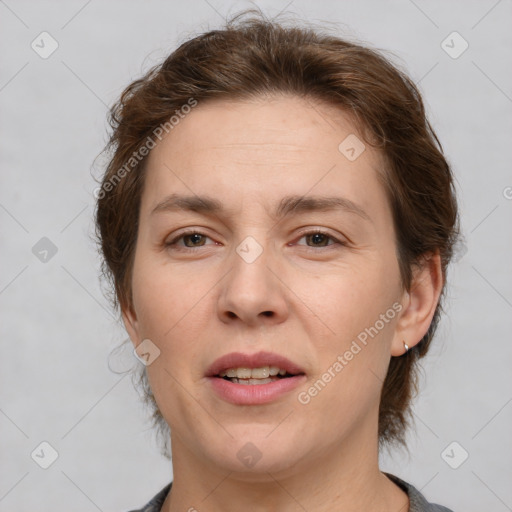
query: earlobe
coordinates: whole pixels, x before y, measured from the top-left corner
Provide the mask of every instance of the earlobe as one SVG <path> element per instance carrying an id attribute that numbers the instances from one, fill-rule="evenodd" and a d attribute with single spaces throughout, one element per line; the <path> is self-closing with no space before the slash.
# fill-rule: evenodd
<path id="1" fill-rule="evenodd" d="M 443 285 L 441 262 L 439 251 L 435 253 L 426 255 L 414 270 L 410 291 L 404 292 L 404 296 L 402 301 L 403 309 L 397 324 L 391 350 L 391 356 L 400 356 L 406 353 L 405 345 L 410 349 L 420 342 L 427 332 L 432 320 L 438 304 Z"/>

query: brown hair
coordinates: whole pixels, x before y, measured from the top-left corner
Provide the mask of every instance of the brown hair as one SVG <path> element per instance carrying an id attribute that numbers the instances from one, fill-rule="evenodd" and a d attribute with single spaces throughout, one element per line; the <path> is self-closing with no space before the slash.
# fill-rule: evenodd
<path id="1" fill-rule="evenodd" d="M 288 94 L 325 102 L 350 114 L 367 144 L 379 148 L 387 164 L 381 176 L 391 205 L 395 226 L 398 262 L 404 288 L 410 289 L 413 269 L 425 256 L 439 251 L 444 278 L 458 232 L 457 208 L 452 174 L 439 142 L 427 119 L 419 91 L 407 75 L 376 51 L 308 27 L 288 26 L 258 16 L 243 19 L 253 11 L 246 11 L 229 20 L 224 29 L 210 31 L 185 42 L 162 63 L 128 86 L 111 110 L 110 120 L 113 131 L 107 148 L 113 152 L 99 190 L 96 217 L 98 240 L 104 257 L 103 272 L 112 285 L 114 306 L 123 309 L 132 307 L 131 274 L 137 236 L 139 209 L 144 177 L 144 161 L 140 149 L 156 137 L 159 130 L 187 104 L 214 99 L 231 100 L 279 94 Z M 427 352 L 438 323 L 441 305 L 439 303 L 429 329 L 423 339 L 404 356 L 391 358 L 381 395 L 378 431 L 380 443 L 405 445 L 405 431 L 411 420 L 410 404 L 417 391 L 417 363 Z M 144 367 L 140 377 L 146 401 L 154 407 L 153 422 L 164 433 L 166 424 L 154 400 Z"/>

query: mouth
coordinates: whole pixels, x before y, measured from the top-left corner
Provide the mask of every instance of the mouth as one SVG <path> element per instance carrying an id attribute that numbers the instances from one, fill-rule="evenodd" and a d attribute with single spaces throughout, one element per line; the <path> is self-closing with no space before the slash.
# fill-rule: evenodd
<path id="1" fill-rule="evenodd" d="M 230 368 L 220 372 L 217 376 L 233 383 L 245 385 L 262 385 L 299 375 L 290 373 L 285 369 L 280 368 L 276 366 L 264 366 L 257 368 L 250 368 L 246 367 Z"/>
<path id="2" fill-rule="evenodd" d="M 255 354 L 231 353 L 216 360 L 207 371 L 206 376 L 211 384 L 213 389 L 220 398 L 237 405 L 257 405 L 271 402 L 292 390 L 306 379 L 306 375 L 303 369 L 285 357 L 268 352 L 260 352 Z"/>

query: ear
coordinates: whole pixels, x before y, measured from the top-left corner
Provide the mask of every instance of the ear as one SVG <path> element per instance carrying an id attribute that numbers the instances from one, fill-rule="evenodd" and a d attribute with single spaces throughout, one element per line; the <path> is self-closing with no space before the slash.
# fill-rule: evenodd
<path id="1" fill-rule="evenodd" d="M 130 304 L 122 307 L 122 316 L 124 325 L 127 332 L 135 348 L 140 344 L 139 328 L 138 321 L 134 310 L 133 305 Z"/>
<path id="2" fill-rule="evenodd" d="M 401 302 L 403 309 L 397 323 L 391 349 L 391 356 L 402 356 L 405 352 L 404 342 L 410 348 L 419 343 L 428 330 L 438 304 L 443 285 L 443 280 L 440 255 L 438 249 L 435 253 L 426 255 L 414 269 L 410 291 L 404 291 Z"/>

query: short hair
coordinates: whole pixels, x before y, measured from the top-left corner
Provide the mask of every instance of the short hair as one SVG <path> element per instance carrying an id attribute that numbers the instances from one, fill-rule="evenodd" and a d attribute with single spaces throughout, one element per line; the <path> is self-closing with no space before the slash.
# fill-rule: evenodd
<path id="1" fill-rule="evenodd" d="M 385 164 L 379 175 L 391 207 L 396 237 L 396 251 L 403 289 L 410 289 L 413 269 L 430 254 L 439 253 L 443 276 L 443 298 L 446 272 L 458 233 L 458 214 L 452 173 L 439 141 L 427 119 L 420 92 L 407 74 L 376 50 L 326 33 L 319 29 L 295 24 L 289 27 L 249 10 L 235 16 L 220 30 L 212 30 L 184 42 L 161 63 L 128 86 L 110 112 L 111 138 L 106 148 L 111 154 L 99 191 L 96 214 L 96 235 L 103 257 L 102 271 L 111 286 L 113 306 L 121 310 L 132 306 L 131 279 L 137 235 L 139 211 L 147 157 L 141 157 L 139 149 L 157 134 L 192 99 L 200 104 L 208 100 L 239 100 L 286 95 L 325 102 L 349 114 L 364 142 L 379 150 Z M 427 352 L 438 324 L 442 305 L 440 300 L 428 330 L 422 339 L 403 356 L 391 358 L 380 399 L 378 426 L 379 444 L 397 444 L 405 447 L 405 433 L 412 418 L 411 403 L 418 390 L 418 362 Z M 156 404 L 143 367 L 140 377 L 145 399 L 153 408 L 153 421 L 162 434 L 169 429 Z"/>

